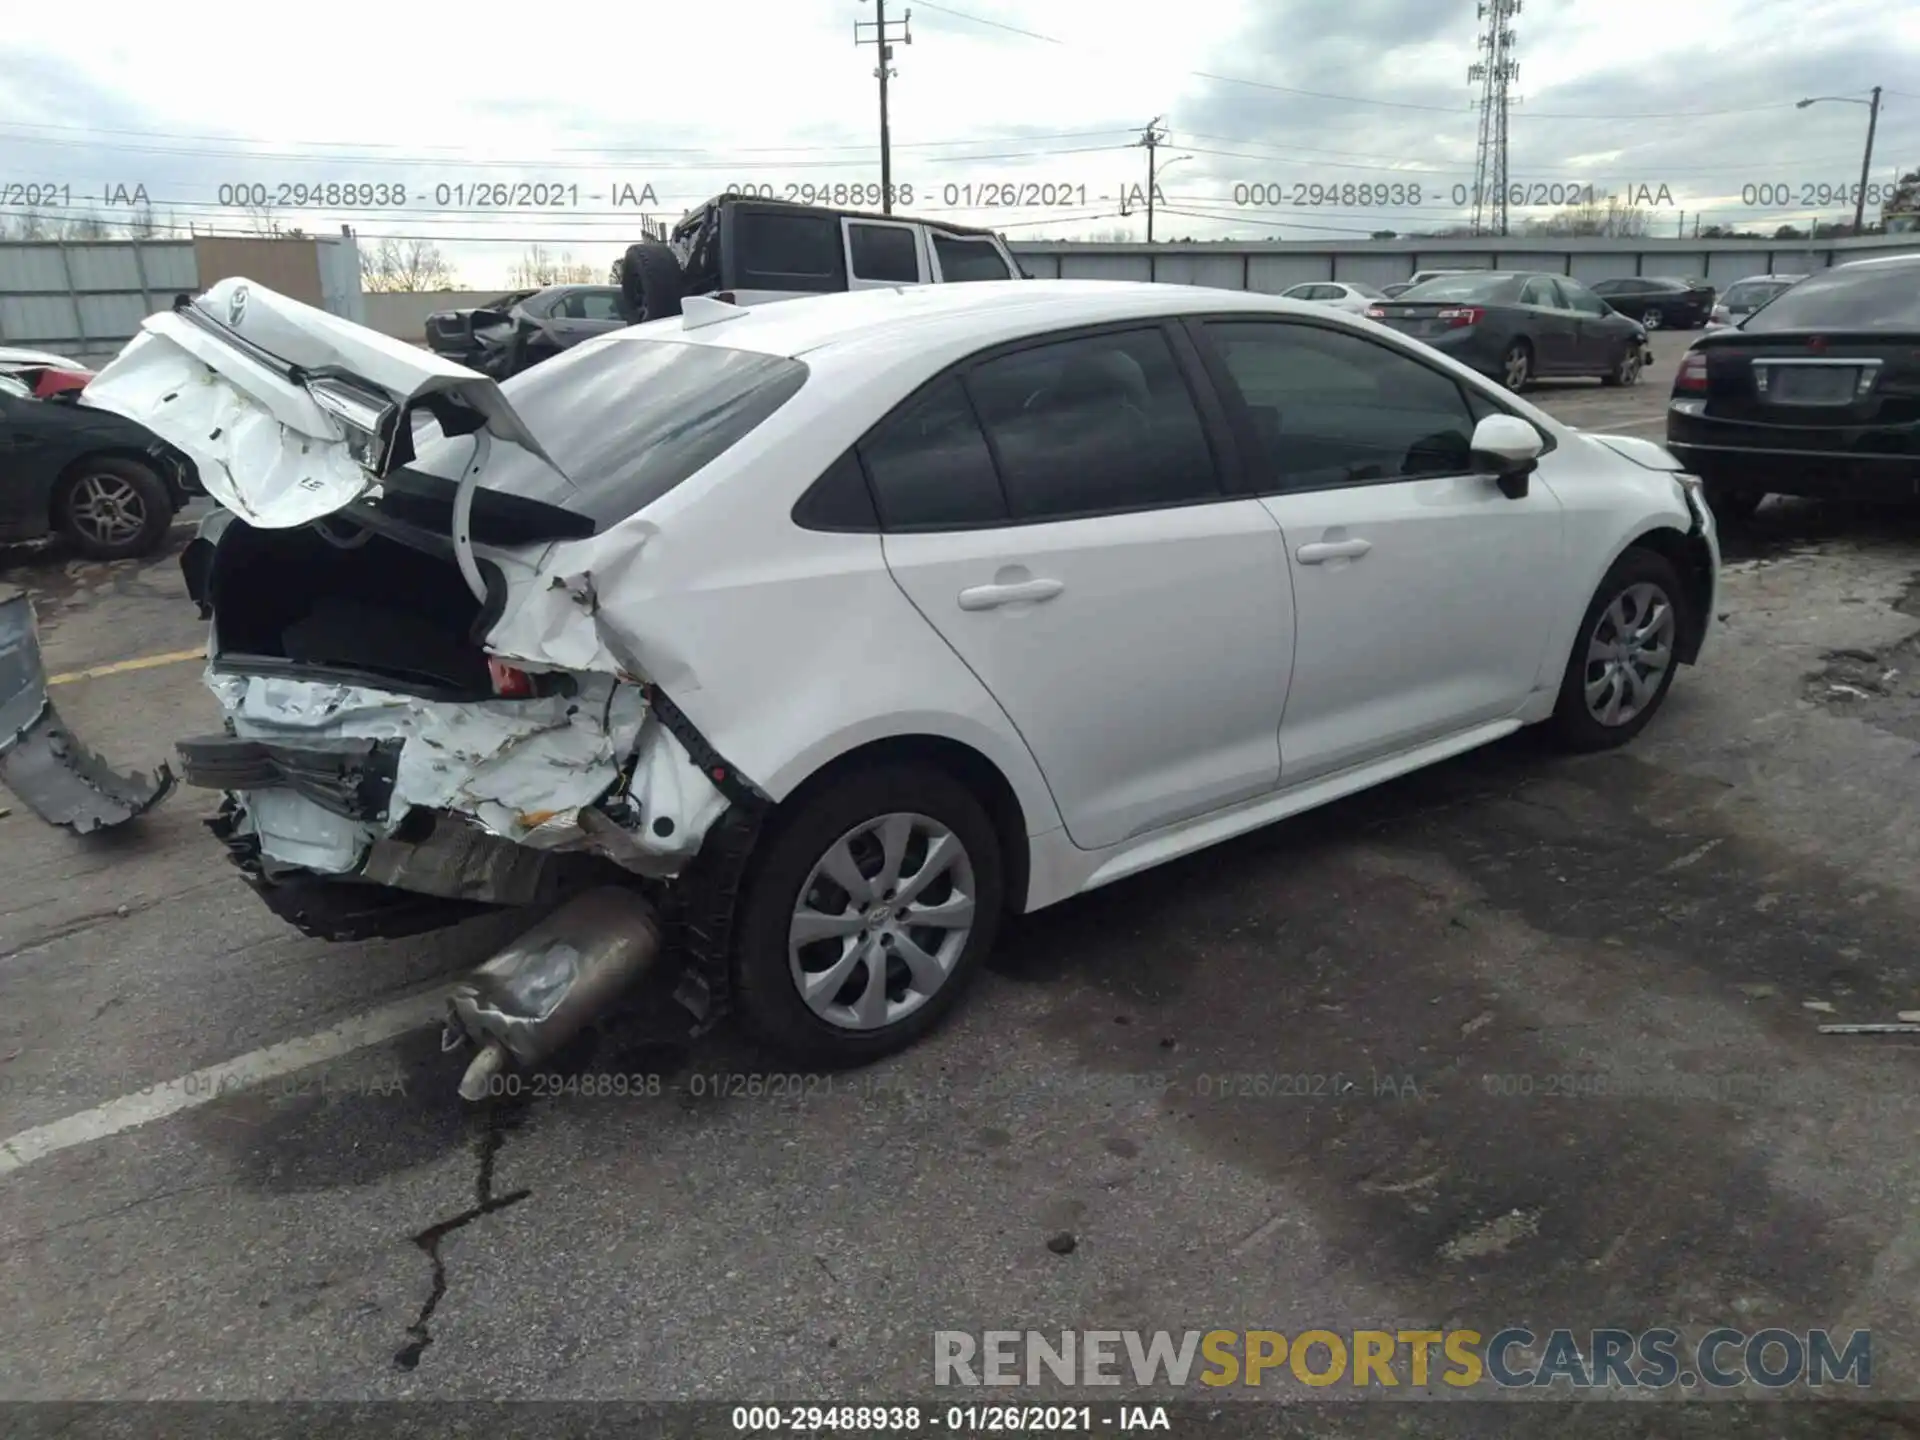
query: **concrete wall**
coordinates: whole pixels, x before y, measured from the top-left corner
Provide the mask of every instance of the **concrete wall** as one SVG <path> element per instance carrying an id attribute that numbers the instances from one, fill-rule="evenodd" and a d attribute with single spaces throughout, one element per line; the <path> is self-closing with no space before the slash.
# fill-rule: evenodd
<path id="1" fill-rule="evenodd" d="M 1584 281 L 1641 274 L 1702 276 L 1722 287 L 1747 275 L 1811 271 L 1876 254 L 1920 253 L 1920 233 L 1831 241 L 1763 241 L 1539 239 L 1456 239 L 1423 241 L 1273 242 L 1158 244 L 1082 242 L 1009 242 L 1024 268 L 1037 278 L 1150 281 L 1274 293 L 1310 281 L 1339 280 L 1379 285 L 1399 282 L 1421 269 L 1531 269 L 1571 275 Z"/>

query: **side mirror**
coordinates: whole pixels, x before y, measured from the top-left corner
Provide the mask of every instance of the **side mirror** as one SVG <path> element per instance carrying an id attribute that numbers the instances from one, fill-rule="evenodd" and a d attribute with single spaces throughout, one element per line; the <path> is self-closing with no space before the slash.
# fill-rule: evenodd
<path id="1" fill-rule="evenodd" d="M 1531 424 L 1515 416 L 1498 414 L 1485 417 L 1477 423 L 1470 442 L 1471 459 L 1476 472 L 1494 476 L 1503 494 L 1512 499 L 1524 498 L 1529 492 L 1529 478 L 1545 445 L 1543 438 Z"/>

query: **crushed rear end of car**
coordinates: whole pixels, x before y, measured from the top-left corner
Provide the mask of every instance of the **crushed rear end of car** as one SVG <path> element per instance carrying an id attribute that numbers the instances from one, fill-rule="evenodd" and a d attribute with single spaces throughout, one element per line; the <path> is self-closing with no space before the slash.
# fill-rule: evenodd
<path id="1" fill-rule="evenodd" d="M 240 279 L 158 316 L 92 384 L 86 400 L 144 423 L 190 455 L 218 504 L 181 557 L 190 595 L 210 623 L 206 680 L 224 715 L 221 730 L 179 742 L 183 782 L 221 794 L 210 828 L 264 903 L 306 933 L 336 941 L 421 933 L 491 909 L 561 907 L 460 986 L 450 1007 L 448 1037 L 478 1048 L 464 1093 L 475 1099 L 504 1065 L 536 1065 L 654 974 L 695 861 L 744 855 L 739 834 L 708 846 L 710 831 L 748 828 L 765 797 L 707 745 L 657 683 L 596 573 L 631 567 L 651 535 L 644 521 L 595 540 L 596 523 L 579 511 L 484 484 L 516 464 L 547 471 L 561 495 L 571 483 L 493 381 L 444 359 L 347 323 Z M 719 1017 L 711 962 L 663 978 L 697 1029 Z M 706 961 L 725 938 L 695 924 Z"/>

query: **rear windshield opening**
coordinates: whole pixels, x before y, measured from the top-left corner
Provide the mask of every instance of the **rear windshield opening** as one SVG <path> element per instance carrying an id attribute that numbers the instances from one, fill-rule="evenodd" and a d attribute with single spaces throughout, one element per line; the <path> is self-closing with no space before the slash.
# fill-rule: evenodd
<path id="1" fill-rule="evenodd" d="M 806 381 L 808 369 L 796 359 L 710 345 L 612 336 L 577 346 L 502 383 L 502 392 L 566 476 L 515 444 L 495 443 L 478 482 L 490 491 L 516 495 L 586 514 L 600 527 L 626 518 L 665 494 L 732 447 L 786 403 Z M 416 431 L 417 457 L 410 476 L 457 482 L 475 447 L 471 437 L 445 437 L 430 419 Z"/>
<path id="2" fill-rule="evenodd" d="M 1832 330 L 1906 330 L 1920 328 L 1920 264 L 1875 265 L 1855 269 L 1840 267 L 1804 279 L 1771 300 L 1744 322 L 1744 330 L 1755 332 L 1811 329 Z"/>

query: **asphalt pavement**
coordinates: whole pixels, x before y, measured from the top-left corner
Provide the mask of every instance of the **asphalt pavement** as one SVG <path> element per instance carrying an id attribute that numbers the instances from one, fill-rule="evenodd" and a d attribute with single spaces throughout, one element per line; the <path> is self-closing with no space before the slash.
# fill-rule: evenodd
<path id="1" fill-rule="evenodd" d="M 1920 766 L 1920 518 L 1773 502 L 1728 547 L 1720 633 L 1648 731 L 1623 752 L 1569 761 L 1522 737 L 1025 919 L 953 1022 L 911 1053 L 852 1077 L 791 1076 L 724 1029 L 687 1053 L 632 1056 L 627 1096 L 563 1095 L 470 1111 L 412 996 L 482 960 L 516 927 L 494 919 L 413 940 L 332 946 L 298 936 L 248 893 L 203 825 L 213 797 L 183 790 L 126 832 L 88 842 L 48 829 L 17 803 L 0 823 L 0 1142 L 39 1136 L 0 1169 L 0 1399 L 870 1399 L 929 1394 L 935 1330 L 1595 1327 L 1871 1328 L 1877 1397 L 1914 1398 L 1920 1333 L 1920 1096 L 1913 1039 L 1821 1036 L 1817 1025 L 1920 1009 L 1920 833 L 1912 802 Z M 58 703 L 77 732 L 123 767 L 149 768 L 219 718 L 190 660 L 203 635 L 172 558 L 98 566 L 32 547 L 0 552 L 6 578 L 33 591 Z M 1660 361 L 1633 391 L 1549 383 L 1537 398 L 1576 425 L 1654 437 L 1683 336 L 1655 336 Z M 241 1081 L 216 1099 L 185 1077 L 239 1058 Z"/>

